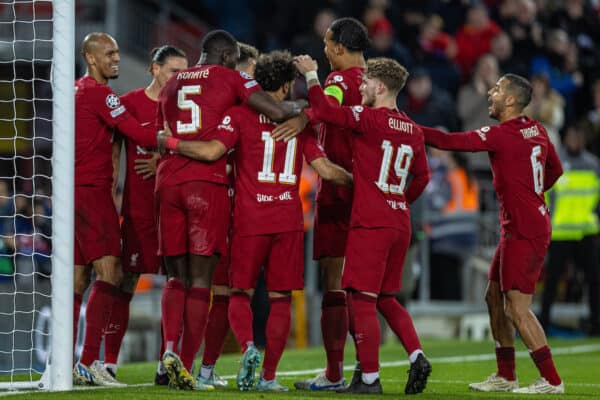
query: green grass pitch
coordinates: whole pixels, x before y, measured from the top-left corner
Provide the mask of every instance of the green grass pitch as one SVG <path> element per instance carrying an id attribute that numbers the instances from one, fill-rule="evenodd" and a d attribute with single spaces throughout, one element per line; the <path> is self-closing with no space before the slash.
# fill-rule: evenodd
<path id="1" fill-rule="evenodd" d="M 280 363 L 280 381 L 292 388 L 289 393 L 238 392 L 235 387 L 235 379 L 231 378 L 237 371 L 239 355 L 224 355 L 217 363 L 218 374 L 229 376 L 229 388 L 212 392 L 183 392 L 150 385 L 154 377 L 156 363 L 137 363 L 120 366 L 117 378 L 133 386 L 122 389 L 101 389 L 79 390 L 68 393 L 29 392 L 21 394 L 10 394 L 7 399 L 86 399 L 131 400 L 200 398 L 215 399 L 278 399 L 343 398 L 347 396 L 329 392 L 302 392 L 293 389 L 293 382 L 301 378 L 313 376 L 315 370 L 324 366 L 324 352 L 319 348 L 304 350 L 287 350 Z M 433 366 L 433 370 L 426 389 L 418 398 L 423 399 L 448 399 L 483 398 L 520 399 L 532 396 L 506 393 L 482 393 L 468 391 L 468 383 L 482 380 L 496 369 L 493 354 L 493 344 L 489 342 L 469 342 L 454 340 L 423 340 L 424 349 Z M 561 396 L 537 395 L 533 398 L 600 399 L 600 340 L 554 340 L 550 342 L 558 370 L 565 382 L 566 394 Z M 406 355 L 399 344 L 392 343 L 382 346 L 380 353 L 382 366 L 381 374 L 384 396 L 357 396 L 361 399 L 380 398 L 397 398 L 404 395 L 404 387 L 407 375 Z M 519 341 L 517 348 L 517 375 L 522 386 L 528 384 L 538 377 L 537 370 Z M 347 346 L 346 363 L 348 369 L 345 374 L 346 380 L 350 378 L 354 356 L 352 346 Z M 8 394 L 0 391 L 0 398 Z"/>

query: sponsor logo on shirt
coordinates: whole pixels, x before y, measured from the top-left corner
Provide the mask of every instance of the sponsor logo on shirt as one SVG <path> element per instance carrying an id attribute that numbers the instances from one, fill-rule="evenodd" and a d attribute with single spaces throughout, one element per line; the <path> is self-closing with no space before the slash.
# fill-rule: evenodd
<path id="1" fill-rule="evenodd" d="M 274 200 L 273 196 L 272 195 L 268 195 L 257 193 L 256 198 L 257 198 L 257 202 L 261 203 L 262 202 L 273 202 Z"/>
<path id="2" fill-rule="evenodd" d="M 351 107 L 353 115 L 356 121 L 360 121 L 360 114 L 364 109 L 362 106 L 359 105 Z"/>
<path id="3" fill-rule="evenodd" d="M 225 116 L 223 119 L 221 124 L 219 126 L 218 124 L 218 129 L 225 130 L 232 132 L 234 131 L 234 129 L 231 125 L 231 117 L 229 116 Z"/>
<path id="4" fill-rule="evenodd" d="M 490 131 L 490 127 L 489 126 L 485 126 L 478 129 L 475 132 L 478 134 L 482 141 L 486 141 L 487 139 L 486 133 Z"/>
<path id="5" fill-rule="evenodd" d="M 115 94 L 114 93 L 110 93 L 106 98 L 105 101 L 106 105 L 111 109 L 115 109 L 120 106 L 120 101 L 119 97 Z"/>
<path id="6" fill-rule="evenodd" d="M 393 209 L 396 210 L 407 210 L 407 206 L 405 201 L 399 201 L 391 200 L 387 200 L 388 205 Z"/>
<path id="7" fill-rule="evenodd" d="M 123 106 L 121 106 L 116 109 L 112 110 L 110 113 L 111 117 L 115 118 L 122 114 L 126 111 L 126 108 Z"/>
<path id="8" fill-rule="evenodd" d="M 285 201 L 287 200 L 291 200 L 293 199 L 292 195 L 290 191 L 286 191 L 278 196 L 279 200 Z"/>

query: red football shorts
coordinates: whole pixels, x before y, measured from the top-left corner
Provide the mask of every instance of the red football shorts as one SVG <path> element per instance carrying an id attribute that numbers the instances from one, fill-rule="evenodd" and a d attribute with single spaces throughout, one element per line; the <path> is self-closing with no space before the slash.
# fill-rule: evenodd
<path id="1" fill-rule="evenodd" d="M 122 222 L 121 229 L 123 248 L 123 271 L 126 272 L 155 274 L 159 273 L 160 259 L 157 254 L 158 246 L 158 236 L 155 221 L 152 219 L 147 219 L 124 217 Z"/>
<path id="2" fill-rule="evenodd" d="M 313 259 L 318 260 L 324 257 L 344 257 L 350 227 L 351 203 L 343 203 L 333 206 L 321 206 L 317 203 L 315 212 L 314 229 L 313 254 Z"/>
<path id="3" fill-rule="evenodd" d="M 158 238 L 160 254 L 164 256 L 175 256 L 189 253 L 197 255 L 210 256 L 216 253 L 225 254 L 227 250 L 226 242 L 230 215 L 230 204 L 227 193 L 227 186 L 204 181 L 191 181 L 174 186 L 160 187 L 157 192 L 159 215 Z"/>
<path id="4" fill-rule="evenodd" d="M 244 236 L 234 234 L 231 249 L 230 279 L 231 287 L 241 289 L 250 289 L 255 287 L 260 271 L 263 266 L 267 290 L 272 291 L 289 291 L 303 288 L 304 258 L 304 233 L 300 231 L 295 231 L 264 235 Z"/>
<path id="5" fill-rule="evenodd" d="M 390 228 L 352 228 L 349 233 L 342 277 L 342 288 L 371 293 L 397 293 L 401 288 L 401 281 L 405 257 L 410 241 L 410 230 L 401 230 Z"/>
<path id="6" fill-rule="evenodd" d="M 535 291 L 535 285 L 539 277 L 543 267 L 543 263 L 550 240 L 550 236 L 543 236 L 533 239 L 529 239 L 515 235 L 516 234 L 504 233 L 496 249 L 488 276 L 489 280 L 499 282 L 502 293 L 514 289 L 526 294 L 533 294 Z"/>
<path id="7" fill-rule="evenodd" d="M 87 265 L 97 259 L 107 255 L 119 257 L 121 253 L 121 241 L 118 217 L 110 189 L 84 186 L 75 186 L 75 234 L 74 261 L 75 265 Z"/>

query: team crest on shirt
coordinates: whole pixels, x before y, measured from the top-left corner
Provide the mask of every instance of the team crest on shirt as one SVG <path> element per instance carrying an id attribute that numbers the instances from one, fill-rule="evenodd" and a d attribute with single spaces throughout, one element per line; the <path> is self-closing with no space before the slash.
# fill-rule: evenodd
<path id="1" fill-rule="evenodd" d="M 107 106 L 111 109 L 115 109 L 119 107 L 120 105 L 120 100 L 118 96 L 113 93 L 111 93 L 106 97 L 105 101 Z"/>
<path id="2" fill-rule="evenodd" d="M 339 83 L 343 81 L 343 76 L 339 75 L 335 75 L 333 78 L 334 81 Z"/>

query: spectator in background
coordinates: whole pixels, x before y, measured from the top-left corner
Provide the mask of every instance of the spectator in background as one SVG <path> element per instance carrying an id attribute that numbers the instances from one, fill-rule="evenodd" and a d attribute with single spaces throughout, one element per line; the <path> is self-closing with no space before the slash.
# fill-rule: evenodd
<path id="1" fill-rule="evenodd" d="M 396 60 L 409 69 L 412 65 L 412 57 L 407 48 L 406 48 L 395 39 L 394 34 L 394 30 L 389 20 L 384 16 L 375 20 L 369 25 L 367 25 L 368 30 L 371 41 L 371 48 L 367 49 L 365 56 L 368 58 L 382 57 L 391 58 Z"/>
<path id="2" fill-rule="evenodd" d="M 426 190 L 429 195 L 427 203 L 430 227 L 430 286 L 432 299 L 449 300 L 460 300 L 462 296 L 462 286 L 463 266 L 477 247 L 477 214 L 479 207 L 477 182 L 471 174 L 466 157 L 461 154 L 442 151 L 434 148 L 430 148 L 430 156 L 431 180 Z"/>
<path id="3" fill-rule="evenodd" d="M 446 90 L 454 96 L 457 92 L 460 81 L 460 73 L 456 65 L 453 60 L 457 52 L 457 47 L 453 37 L 443 31 L 444 21 L 439 15 L 433 14 L 427 18 L 420 28 L 418 40 L 419 47 L 416 50 L 416 57 L 419 63 L 425 66 L 430 72 L 435 85 Z"/>
<path id="4" fill-rule="evenodd" d="M 398 108 L 406 112 L 408 116 L 420 125 L 431 126 L 441 126 L 451 131 L 458 129 L 458 121 L 455 110 L 455 105 L 452 99 L 448 93 L 440 89 L 433 86 L 432 80 L 428 71 L 421 67 L 417 67 L 412 72 L 408 81 L 406 94 L 400 94 L 398 102 Z"/>
<path id="5" fill-rule="evenodd" d="M 596 80 L 592 86 L 592 109 L 588 111 L 582 121 L 582 128 L 586 135 L 586 146 L 589 151 L 596 156 L 600 158 L 600 80 Z"/>
<path id="6" fill-rule="evenodd" d="M 596 336 L 600 335 L 600 268 L 598 235 L 600 231 L 599 216 L 600 182 L 600 160 L 585 150 L 585 134 L 578 126 L 569 126 L 565 135 L 564 146 L 558 151 L 564 170 L 563 175 L 548 193 L 550 213 L 552 220 L 552 238 L 549 246 L 540 322 L 547 327 L 550 323 L 551 307 L 556 295 L 556 290 L 566 262 L 573 259 L 577 268 L 583 269 L 585 280 L 588 286 L 588 295 L 590 311 L 589 334 Z"/>
<path id="7" fill-rule="evenodd" d="M 500 32 L 500 27 L 493 21 L 489 18 L 487 9 L 485 5 L 481 3 L 476 3 L 468 9 L 466 22 L 456 34 L 456 41 L 458 49 L 455 61 L 457 62 L 461 70 L 463 81 L 467 81 L 472 69 L 479 57 L 490 51 L 491 43 L 492 39 Z"/>
<path id="8" fill-rule="evenodd" d="M 491 46 L 491 52 L 498 60 L 500 70 L 503 74 L 512 73 L 524 76 L 529 76 L 530 64 L 529 62 L 523 62 L 513 56 L 513 45 L 509 35 L 505 32 L 502 31 L 492 39 Z"/>
<path id="9" fill-rule="evenodd" d="M 499 77 L 499 71 L 497 59 L 492 54 L 486 54 L 480 58 L 476 65 L 471 81 L 460 88 L 457 100 L 457 106 L 458 114 L 462 122 L 462 128 L 465 130 L 472 130 L 477 129 L 483 126 L 495 125 L 497 123 L 489 117 L 488 91 L 494 86 Z"/>
<path id="10" fill-rule="evenodd" d="M 11 222 L 14 217 L 14 207 L 13 198 L 10 192 L 8 183 L 4 180 L 0 180 L 0 235 L 6 236 L 10 226 Z"/>
<path id="11" fill-rule="evenodd" d="M 513 46 L 519 51 L 514 54 L 514 63 L 529 65 L 532 57 L 542 49 L 543 45 L 543 30 L 541 25 L 537 19 L 537 4 L 532 0 L 514 0 L 514 12 L 508 15 L 504 15 L 501 24 L 503 29 L 510 36 Z"/>
<path id="12" fill-rule="evenodd" d="M 574 116 L 573 100 L 575 91 L 583 84 L 583 74 L 578 70 L 577 59 L 577 49 L 570 41 L 566 31 L 559 29 L 554 29 L 547 34 L 545 52 L 535 56 L 532 60 L 530 75 L 544 74 L 549 78 L 550 86 L 561 94 L 566 101 L 567 109 L 566 108 L 567 117 Z"/>
<path id="13" fill-rule="evenodd" d="M 333 11 L 329 9 L 323 9 L 316 14 L 311 31 L 294 39 L 291 46 L 291 50 L 293 54 L 307 54 L 317 61 L 319 68 L 318 72 L 320 81 L 323 81 L 330 71 L 330 65 L 323 51 L 324 46 L 323 39 L 329 27 L 337 17 Z"/>
<path id="14" fill-rule="evenodd" d="M 539 74 L 531 77 L 532 93 L 532 98 L 530 103 L 524 110 L 524 114 L 531 118 L 539 121 L 544 125 L 551 141 L 558 149 L 560 146 L 560 137 L 559 133 L 564 123 L 564 110 L 565 102 L 562 96 L 556 91 L 550 87 L 549 81 L 547 75 Z"/>

